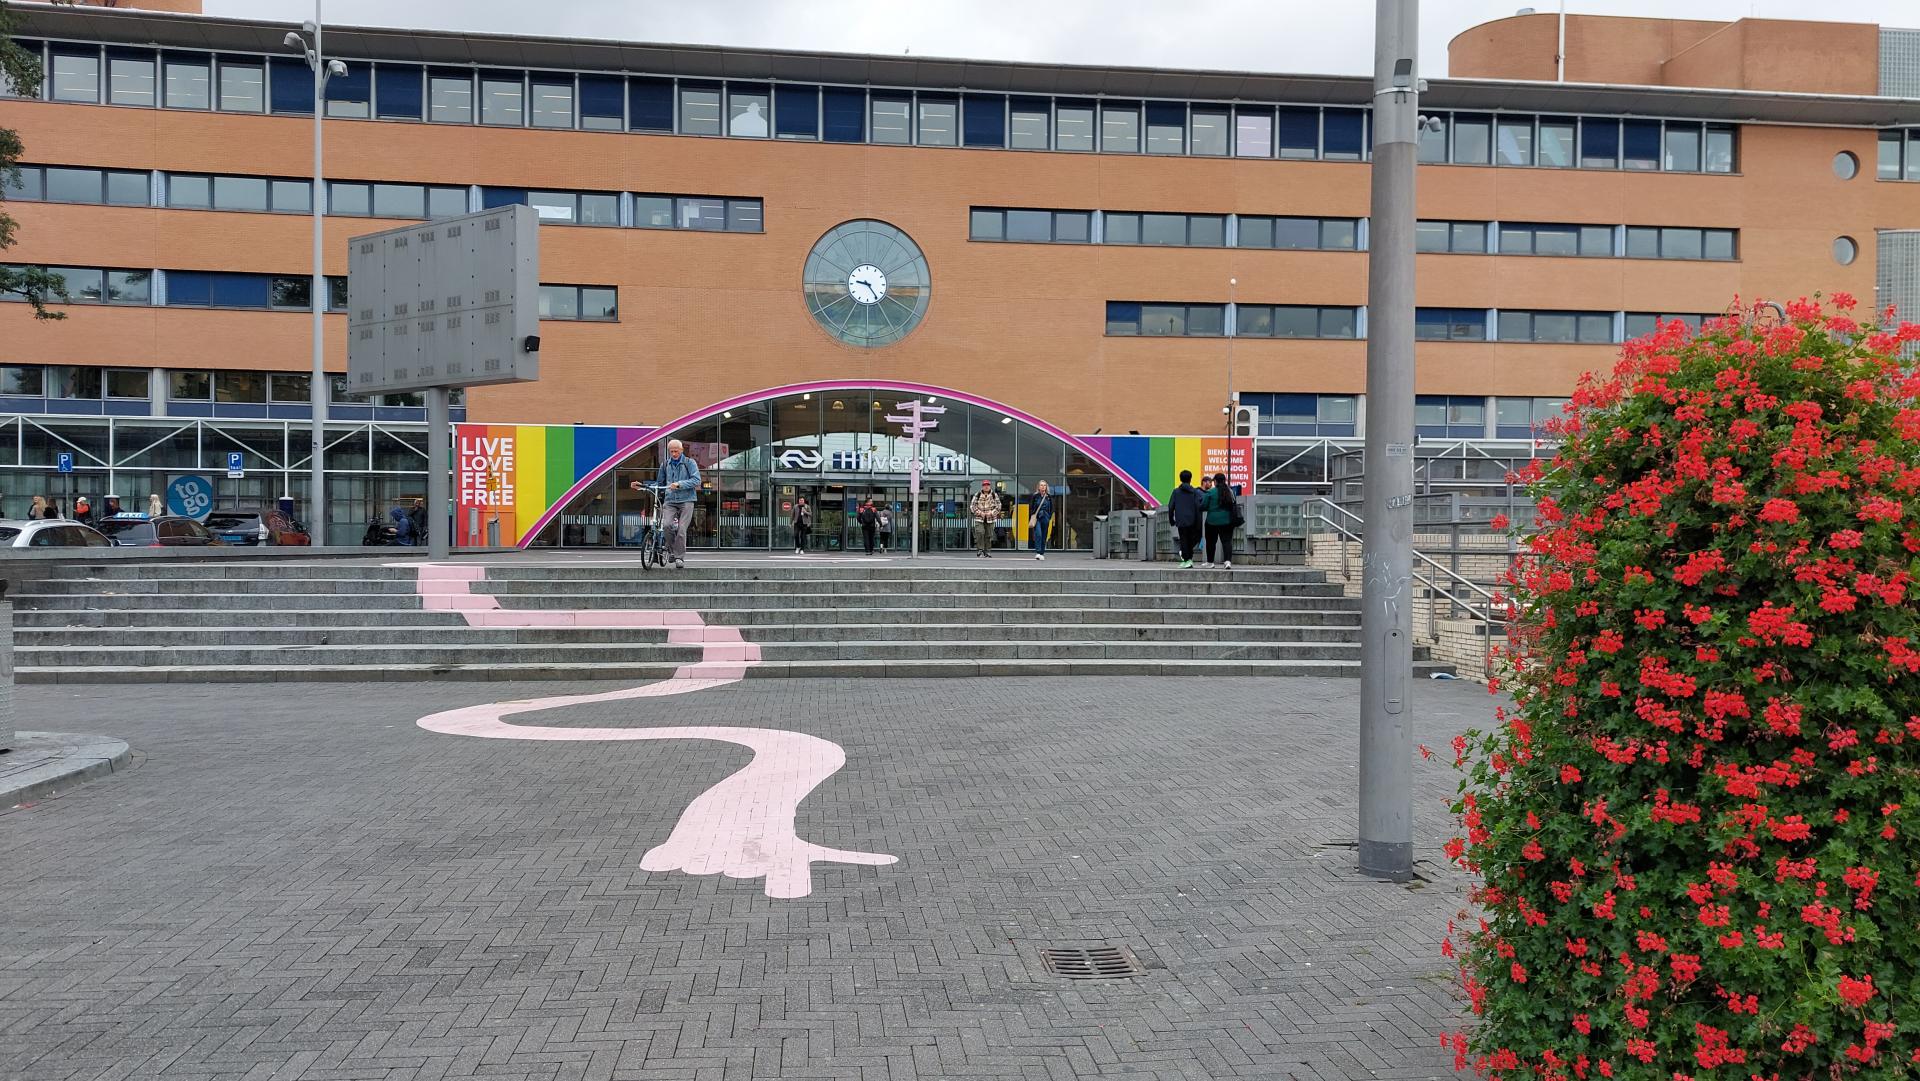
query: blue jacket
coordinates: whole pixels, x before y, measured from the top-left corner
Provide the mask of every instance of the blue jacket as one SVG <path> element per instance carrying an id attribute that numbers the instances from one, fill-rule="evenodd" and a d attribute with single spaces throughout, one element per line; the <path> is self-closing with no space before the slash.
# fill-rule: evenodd
<path id="1" fill-rule="evenodd" d="M 1031 499 L 1030 514 L 1034 521 L 1045 521 L 1051 518 L 1053 511 L 1053 505 L 1051 493 L 1040 495 L 1036 493 Z"/>
<path id="2" fill-rule="evenodd" d="M 682 486 L 665 492 L 665 503 L 686 503 L 694 501 L 700 485 L 700 471 L 689 455 L 683 453 L 679 459 L 668 458 L 660 467 L 657 480 L 663 486 L 680 481 Z"/>

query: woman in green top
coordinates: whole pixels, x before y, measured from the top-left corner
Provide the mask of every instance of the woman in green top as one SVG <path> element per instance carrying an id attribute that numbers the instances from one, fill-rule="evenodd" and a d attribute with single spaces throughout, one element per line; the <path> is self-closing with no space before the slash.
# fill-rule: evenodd
<path id="1" fill-rule="evenodd" d="M 1204 518 L 1206 556 L 1205 567 L 1213 568 L 1216 543 L 1221 547 L 1223 554 L 1223 565 L 1227 570 L 1232 567 L 1233 544 L 1232 538 L 1235 525 L 1237 501 L 1224 473 L 1214 475 L 1212 484 L 1200 502 Z"/>

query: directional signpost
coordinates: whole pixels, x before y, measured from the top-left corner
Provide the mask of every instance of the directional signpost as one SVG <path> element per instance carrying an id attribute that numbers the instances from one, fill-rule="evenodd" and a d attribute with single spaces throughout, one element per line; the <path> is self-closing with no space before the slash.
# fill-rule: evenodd
<path id="1" fill-rule="evenodd" d="M 912 511 L 910 520 L 911 556 L 917 559 L 918 549 L 922 462 L 920 452 L 921 443 L 925 433 L 937 427 L 939 421 L 929 418 L 946 412 L 944 407 L 924 403 L 917 398 L 908 402 L 897 403 L 895 408 L 902 412 L 885 416 L 886 422 L 901 424 L 909 447 L 910 465 L 910 490 L 912 498 Z"/>

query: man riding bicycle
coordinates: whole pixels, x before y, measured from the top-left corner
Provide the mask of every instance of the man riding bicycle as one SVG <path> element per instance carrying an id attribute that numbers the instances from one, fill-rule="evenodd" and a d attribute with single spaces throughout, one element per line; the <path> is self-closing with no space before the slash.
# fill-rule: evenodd
<path id="1" fill-rule="evenodd" d="M 701 483 L 698 467 L 685 453 L 682 441 L 675 439 L 668 442 L 668 459 L 660 465 L 657 483 L 664 499 L 665 528 L 668 544 L 668 555 L 676 569 L 683 569 L 687 536 L 692 516 L 694 502 Z M 637 491 L 645 486 L 639 481 L 633 481 L 630 486 Z"/>

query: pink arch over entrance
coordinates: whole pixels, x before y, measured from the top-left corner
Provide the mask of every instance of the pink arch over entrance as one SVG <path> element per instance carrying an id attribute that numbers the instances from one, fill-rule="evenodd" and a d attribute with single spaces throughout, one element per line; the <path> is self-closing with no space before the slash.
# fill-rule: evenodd
<path id="1" fill-rule="evenodd" d="M 892 380 L 850 379 L 805 382 L 770 388 L 723 401 L 671 420 L 655 429 L 644 442 L 628 446 L 584 475 L 543 513 L 523 535 L 518 547 L 527 548 L 565 507 L 600 478 L 640 452 L 688 426 L 713 419 L 730 410 L 789 395 L 838 391 L 885 391 L 911 396 L 935 396 L 997 412 L 1028 424 L 1048 434 L 1100 465 L 1140 497 L 1149 508 L 1158 507 L 1159 502 L 1150 492 L 1100 450 L 1057 427 L 1026 412 L 980 396 L 931 385 Z"/>

